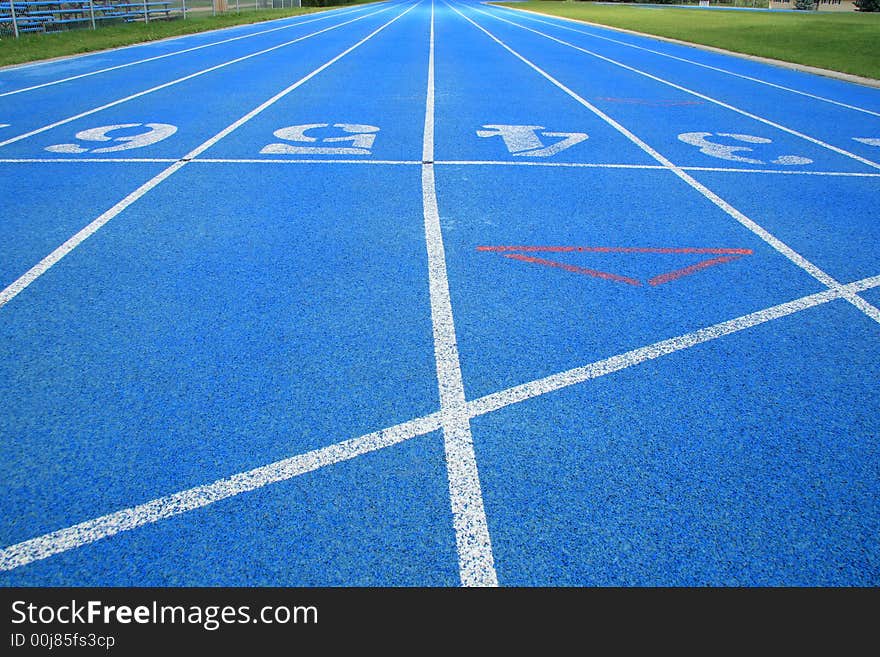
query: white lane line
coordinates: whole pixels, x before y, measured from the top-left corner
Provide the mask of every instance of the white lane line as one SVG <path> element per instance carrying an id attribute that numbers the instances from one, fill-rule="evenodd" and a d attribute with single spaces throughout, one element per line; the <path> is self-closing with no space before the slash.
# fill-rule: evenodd
<path id="1" fill-rule="evenodd" d="M 875 321 L 880 323 L 880 309 L 866 301 L 861 297 L 854 294 L 851 296 L 845 296 L 846 299 L 864 313 Z"/>
<path id="2" fill-rule="evenodd" d="M 358 165 L 422 166 L 422 161 L 418 160 L 338 159 L 320 158 L 312 159 L 298 158 L 294 159 L 274 158 L 198 158 L 192 160 L 191 164 L 333 164 Z M 620 169 L 639 170 L 669 170 L 670 167 L 659 165 L 612 163 L 548 162 L 480 160 L 434 160 L 434 166 L 494 166 L 572 168 Z M 817 176 L 855 178 L 880 178 L 880 173 L 762 169 L 722 167 L 680 166 L 680 170 L 687 171 L 777 175 L 796 176 Z M 72 157 L 68 158 L 0 158 L 0 164 L 61 163 L 169 163 L 177 161 L 182 158 L 93 158 Z"/>
<path id="3" fill-rule="evenodd" d="M 834 289 L 843 289 L 842 285 L 828 274 L 752 220 L 646 143 L 622 125 L 596 107 L 548 73 L 503 42 L 490 32 L 454 7 L 449 6 L 457 13 L 521 61 L 615 129 L 646 153 L 669 170 L 715 205 L 785 257 L 827 287 Z M 874 320 L 880 322 L 880 311 L 852 293 L 843 292 L 842 296 Z"/>
<path id="4" fill-rule="evenodd" d="M 125 50 L 136 49 L 165 42 L 181 41 L 207 34 L 219 34 L 249 28 L 257 23 L 232 25 L 205 31 L 168 37 L 148 42 L 139 42 L 122 46 L 108 48 L 96 51 L 91 51 L 77 54 L 61 56 L 46 60 L 39 60 L 20 64 L 16 64 L 0 67 L 0 75 L 6 71 L 15 72 L 21 70 L 77 60 Z M 280 17 L 259 22 L 266 25 L 275 24 L 286 20 L 291 17 Z M 375 0 L 363 6 L 369 6 L 386 0 Z"/>
<path id="5" fill-rule="evenodd" d="M 7 287 L 0 292 L 0 309 L 68 254 L 126 208 L 173 174 L 187 163 L 181 161 L 177 161 L 131 193 L 67 240 Z"/>
<path id="6" fill-rule="evenodd" d="M 215 164 L 362 164 L 395 165 L 422 165 L 421 160 L 357 160 L 324 158 L 320 159 L 280 159 L 262 158 L 258 159 L 250 158 L 198 158 L 192 160 L 192 164 L 200 163 Z M 66 158 L 0 158 L 0 163 L 5 164 L 59 163 L 70 164 L 97 163 L 167 163 L 179 161 L 184 158 L 111 158 L 89 157 L 70 157 Z"/>
<path id="7" fill-rule="evenodd" d="M 180 158 L 0 158 L 0 163 L 7 164 L 29 164 L 36 163 L 45 164 L 64 163 L 68 164 L 72 163 L 76 164 L 89 162 L 106 163 L 165 163 L 176 162 Z"/>
<path id="8" fill-rule="evenodd" d="M 487 161 L 475 160 L 439 160 L 434 163 L 440 165 L 471 166 L 529 166 L 559 168 L 590 168 L 613 169 L 658 170 L 662 170 L 667 168 L 659 165 L 630 164 L 620 163 L 577 163 L 555 162 L 525 161 L 497 161 L 491 160 Z"/>
<path id="9" fill-rule="evenodd" d="M 450 498 L 459 562 L 460 579 L 463 586 L 497 586 L 498 582 L 483 501 L 460 365 L 447 275 L 445 254 L 437 200 L 433 165 L 434 153 L 434 4 L 432 0 L 425 119 L 424 123 L 422 181 L 424 215 L 433 335 Z"/>
<path id="10" fill-rule="evenodd" d="M 366 7 L 360 7 L 356 9 L 333 13 L 327 12 L 318 17 L 286 24 L 278 27 L 229 38 L 214 42 L 159 55 L 105 68 L 31 86 L 0 93 L 0 98 L 18 94 L 81 79 L 142 64 L 156 61 L 236 41 L 280 31 L 337 16 L 361 11 Z"/>
<path id="11" fill-rule="evenodd" d="M 401 165 L 420 165 L 423 163 L 419 160 L 386 160 L 364 159 L 360 160 L 323 158 L 309 159 L 302 158 L 292 159 L 277 158 L 243 159 L 205 158 L 194 159 L 192 163 L 227 164 L 332 164 Z"/>
<path id="12" fill-rule="evenodd" d="M 210 505 L 216 502 L 396 444 L 442 428 L 444 419 L 441 411 L 391 427 L 283 460 L 207 484 L 169 495 L 17 543 L 0 550 L 0 571 L 7 571 L 126 531 Z M 468 403 L 467 412 L 470 419 L 555 391 L 615 372 L 827 303 L 841 297 L 840 290 L 829 290 L 800 298 L 599 361 L 481 397 Z M 880 287 L 880 274 L 843 286 L 850 294 Z"/>
<path id="13" fill-rule="evenodd" d="M 70 238 L 0 293 L 0 309 L 90 236 L 141 197 L 213 145 L 239 127 L 370 39 L 413 9 L 416 3 L 381 26 L 356 43 L 246 114 L 194 149 L 188 154 L 152 178 Z"/>
<path id="14" fill-rule="evenodd" d="M 439 412 L 362 436 L 312 451 L 180 492 L 165 496 L 137 506 L 121 510 L 16 544 L 0 551 L 0 571 L 7 571 L 99 540 L 126 531 L 188 512 L 243 493 L 251 491 L 372 452 L 439 429 L 441 425 Z"/>
<path id="15" fill-rule="evenodd" d="M 712 167 L 682 166 L 681 169 L 685 171 L 694 171 L 744 173 L 771 174 L 786 175 L 847 177 L 858 178 L 873 178 L 880 177 L 880 173 L 860 172 L 813 171 L 801 170 L 754 169 L 723 167 Z"/>
<path id="16" fill-rule="evenodd" d="M 816 145 L 857 161 L 876 169 L 880 169 L 880 164 L 856 154 L 803 133 L 709 96 L 615 60 L 581 47 L 553 36 L 507 19 L 489 12 L 473 9 L 476 12 L 533 33 L 570 48 L 630 71 L 704 100 L 807 141 Z"/>
<path id="17" fill-rule="evenodd" d="M 637 170 L 668 170 L 675 167 L 660 165 L 629 164 L 623 163 L 591 163 L 561 162 L 470 160 L 437 160 L 434 165 L 493 166 L 547 167 L 568 168 L 632 169 Z M 880 173 L 790 170 L 737 168 L 731 167 L 716 167 L 680 166 L 680 170 L 691 171 L 767 174 L 846 177 L 861 178 L 880 178 Z"/>
<path id="18" fill-rule="evenodd" d="M 842 297 L 880 286 L 880 274 L 848 285 L 810 295 L 688 333 L 665 340 L 599 361 L 494 393 L 470 402 L 469 406 L 471 417 L 486 414 L 523 401 L 612 373 L 651 360 L 707 342 L 817 306 Z"/>
<path id="19" fill-rule="evenodd" d="M 875 111 L 828 98 L 761 79 L 674 55 L 605 36 L 540 19 L 536 17 L 527 15 L 521 10 L 501 6 L 497 8 L 512 12 L 517 15 L 532 21 L 548 25 L 577 33 L 661 56 L 750 81 L 824 102 L 848 109 L 879 117 L 880 113 Z M 561 20 L 575 20 L 562 17 L 557 17 Z M 644 34 L 646 38 L 651 38 L 651 34 Z"/>
<path id="20" fill-rule="evenodd" d="M 388 10 L 388 6 L 375 11 L 325 28 L 283 43 L 210 67 L 111 102 L 66 118 L 0 142 L 0 148 L 71 122 L 132 100 L 181 83 L 240 62 L 274 51 L 363 19 Z"/>

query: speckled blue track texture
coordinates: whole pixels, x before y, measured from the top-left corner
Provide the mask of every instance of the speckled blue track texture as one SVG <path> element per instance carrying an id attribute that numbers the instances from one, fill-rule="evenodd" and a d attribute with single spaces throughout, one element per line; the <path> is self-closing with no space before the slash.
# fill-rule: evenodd
<path id="1" fill-rule="evenodd" d="M 0 71 L 0 585 L 456 586 L 475 583 L 526 586 L 878 586 L 880 574 L 880 90 L 577 23 L 460 0 L 402 0 L 346 8 Z"/>

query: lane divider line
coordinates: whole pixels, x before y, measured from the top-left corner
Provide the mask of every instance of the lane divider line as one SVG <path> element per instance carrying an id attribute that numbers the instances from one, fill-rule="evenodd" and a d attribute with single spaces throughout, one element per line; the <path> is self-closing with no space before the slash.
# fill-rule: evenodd
<path id="1" fill-rule="evenodd" d="M 369 17 L 388 10 L 388 6 L 375 11 L 322 29 L 286 42 L 215 65 L 176 79 L 127 96 L 30 131 L 5 140 L 0 141 L 0 147 L 6 146 L 96 113 L 195 78 L 226 67 L 288 46 Z"/>
<path id="2" fill-rule="evenodd" d="M 0 292 L 0 309 L 68 254 L 112 219 L 162 182 L 188 164 L 195 158 L 235 130 L 369 40 L 410 11 L 419 3 L 414 3 L 405 10 L 345 50 L 246 114 L 194 149 L 189 153 L 139 187 L 66 241 L 6 288 Z"/>
<path id="3" fill-rule="evenodd" d="M 422 191 L 433 336 L 450 500 L 459 561 L 460 580 L 463 586 L 497 586 L 498 582 L 482 494 L 462 376 L 448 281 L 445 252 L 437 200 L 434 170 L 434 4 L 432 0 L 422 160 Z"/>
<path id="4" fill-rule="evenodd" d="M 645 362 L 705 343 L 842 298 L 847 294 L 855 294 L 880 286 L 880 274 L 844 286 L 809 295 L 681 335 L 664 340 L 592 363 L 490 394 L 469 403 L 469 410 L 472 418 L 490 413 L 514 404 L 616 372 Z"/>
<path id="5" fill-rule="evenodd" d="M 678 61 L 750 81 L 852 110 L 879 117 L 880 113 L 875 111 L 782 85 L 758 78 L 700 62 L 605 36 L 577 29 L 527 15 L 535 13 L 528 10 L 497 6 L 500 9 L 516 13 L 525 19 L 581 34 L 587 36 L 647 52 Z M 576 19 L 568 19 L 564 17 L 555 17 L 559 20 L 581 22 Z M 638 36 L 650 38 L 654 36 L 646 33 L 639 33 Z M 601 29 L 614 29 L 613 27 L 594 24 Z"/>
<path id="6" fill-rule="evenodd" d="M 843 286 L 831 276 L 762 227 L 650 146 L 632 132 L 544 70 L 512 48 L 486 29 L 458 10 L 447 3 L 458 14 L 526 65 L 612 127 L 720 209 L 793 263 L 824 285 L 834 290 L 846 290 Z M 875 321 L 880 323 L 880 310 L 855 294 L 844 291 L 843 297 Z M 478 10 L 473 10 L 479 13 L 486 14 Z"/>
<path id="7" fill-rule="evenodd" d="M 856 154 L 813 137 L 720 100 L 709 96 L 615 60 L 540 31 L 507 19 L 489 12 L 473 9 L 476 12 L 533 33 L 560 44 L 627 70 L 729 110 L 787 133 L 876 169 L 880 169 L 880 164 Z"/>
<path id="8" fill-rule="evenodd" d="M 342 12 L 322 12 L 321 16 L 307 20 L 288 23 L 282 26 L 250 33 L 176 51 L 104 68 L 52 81 L 0 93 L 0 98 L 18 94 L 81 79 L 138 65 L 197 51 L 215 46 L 233 42 L 279 31 L 284 30 L 333 17 L 362 11 L 365 7 L 361 6 L 354 10 L 349 10 Z M 147 42 L 139 45 L 153 44 L 158 42 Z"/>
<path id="9" fill-rule="evenodd" d="M 364 165 L 418 165 L 429 163 L 438 166 L 503 166 L 526 167 L 620 169 L 643 170 L 667 170 L 671 168 L 663 165 L 616 163 L 562 162 L 549 162 L 489 160 L 436 160 L 432 162 L 416 160 L 361 159 L 295 158 L 195 158 L 192 162 L 202 164 L 275 164 L 295 165 L 299 164 Z M 817 176 L 855 178 L 880 178 L 880 173 L 864 172 L 789 170 L 721 167 L 679 166 L 684 171 L 758 174 L 800 176 Z M 127 158 L 72 157 L 68 158 L 0 158 L 0 164 L 65 163 L 164 163 L 177 161 L 182 158 Z"/>
<path id="10" fill-rule="evenodd" d="M 443 428 L 445 419 L 442 412 L 436 412 L 394 426 L 276 462 L 111 513 L 11 545 L 0 550 L 0 571 L 8 571 L 163 519 L 175 517 L 220 501 L 369 453 Z M 487 395 L 467 403 L 467 416 L 471 419 L 547 394 L 619 371 L 828 303 L 843 297 L 843 290 L 828 290 L 806 296 L 585 365 Z M 880 274 L 843 286 L 846 292 L 855 294 L 880 287 Z"/>
<path id="11" fill-rule="evenodd" d="M 134 507 L 118 511 L 19 543 L 0 551 L 0 570 L 10 570 L 96 541 L 113 535 L 204 507 L 219 501 L 254 490 L 366 454 L 441 428 L 440 413 L 430 415 L 279 461 L 203 485 L 162 497 Z"/>

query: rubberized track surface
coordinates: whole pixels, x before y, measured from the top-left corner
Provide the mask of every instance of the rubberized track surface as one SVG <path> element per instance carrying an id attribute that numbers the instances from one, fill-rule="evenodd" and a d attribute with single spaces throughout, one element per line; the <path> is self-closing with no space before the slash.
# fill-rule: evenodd
<path id="1" fill-rule="evenodd" d="M 0 163 L 4 214 L 0 234 L 1 580 L 4 585 L 579 585 L 879 585 L 880 581 L 880 221 L 880 91 L 653 40 L 471 2 L 384 2 L 0 71 Z"/>

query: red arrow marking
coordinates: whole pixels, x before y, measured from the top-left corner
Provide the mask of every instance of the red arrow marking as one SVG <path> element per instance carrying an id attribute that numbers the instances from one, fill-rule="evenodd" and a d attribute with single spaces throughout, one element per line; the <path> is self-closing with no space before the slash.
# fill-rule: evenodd
<path id="1" fill-rule="evenodd" d="M 739 254 L 734 256 L 724 256 L 702 261 L 693 265 L 677 270 L 656 276 L 648 280 L 650 285 L 656 286 L 691 274 L 714 265 L 735 260 L 741 257 Z"/>
<path id="2" fill-rule="evenodd" d="M 590 269 L 524 254 L 541 252 L 558 253 L 583 252 L 602 253 L 688 254 L 717 255 L 720 257 L 707 259 L 686 267 L 655 276 L 648 280 L 648 285 L 657 286 L 687 276 L 709 267 L 738 259 L 744 255 L 749 255 L 753 253 L 750 249 L 684 247 L 625 247 L 571 246 L 477 246 L 477 251 L 498 253 L 507 258 L 562 269 L 566 271 L 641 287 L 643 282 L 633 278 L 598 270 Z"/>
<path id="3" fill-rule="evenodd" d="M 512 254 L 505 254 L 504 257 L 547 266 L 559 268 L 575 273 L 596 277 L 637 286 L 642 286 L 641 282 L 635 279 L 606 272 L 584 268 L 564 263 L 514 253 Z"/>
<path id="4" fill-rule="evenodd" d="M 477 246 L 477 251 L 503 252 L 511 251 L 526 252 L 589 252 L 612 253 L 644 253 L 675 254 L 679 253 L 690 254 L 726 254 L 749 255 L 753 253 L 750 249 L 716 248 L 674 247 L 612 247 L 590 246 L 533 246 L 516 245 L 512 246 Z"/>

